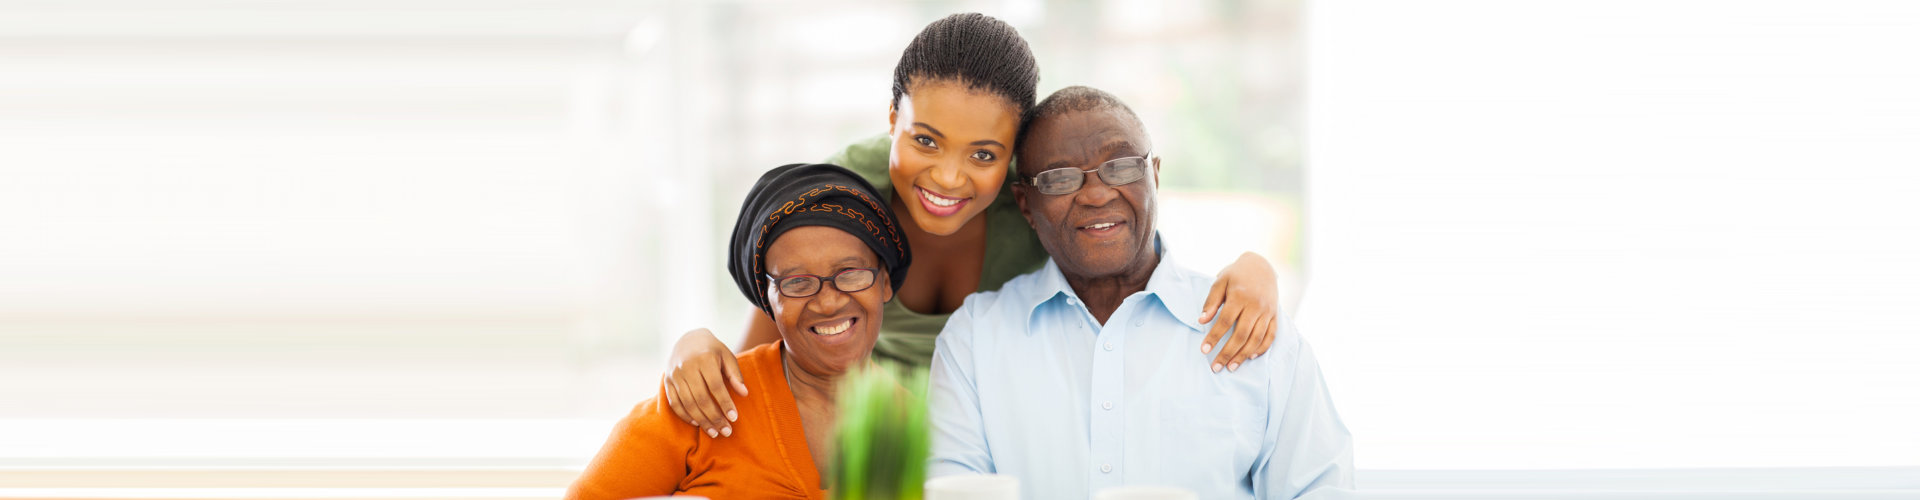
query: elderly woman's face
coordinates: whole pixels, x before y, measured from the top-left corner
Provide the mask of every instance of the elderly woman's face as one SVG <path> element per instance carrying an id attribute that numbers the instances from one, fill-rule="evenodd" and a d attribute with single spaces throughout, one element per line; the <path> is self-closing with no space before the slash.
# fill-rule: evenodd
<path id="1" fill-rule="evenodd" d="M 892 292 L 884 264 L 860 239 L 842 230 L 823 226 L 804 226 L 787 231 L 778 237 L 766 251 L 766 270 L 773 277 L 767 290 L 773 318 L 796 366 L 811 373 L 824 376 L 843 373 L 866 358 L 877 340 L 882 305 L 891 298 Z M 812 296 L 798 298 L 785 296 L 780 291 L 782 282 L 797 275 L 815 275 L 822 279 Z M 853 283 L 830 283 L 826 280 L 850 269 L 874 269 L 871 285 L 860 291 L 844 292 L 839 289 Z"/>

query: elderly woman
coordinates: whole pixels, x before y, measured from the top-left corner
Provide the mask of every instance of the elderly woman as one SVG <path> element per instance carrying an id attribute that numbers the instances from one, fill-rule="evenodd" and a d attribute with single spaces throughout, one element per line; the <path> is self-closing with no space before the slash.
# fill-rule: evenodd
<path id="1" fill-rule="evenodd" d="M 883 197 L 859 175 L 835 165 L 795 165 L 780 166 L 764 175 L 748 194 L 731 237 L 729 271 L 741 290 L 777 328 L 781 339 L 745 351 L 737 357 L 741 373 L 755 388 L 751 395 L 736 399 L 739 411 L 732 439 L 717 439 L 677 418 L 658 397 L 642 402 L 622 421 L 567 497 L 578 499 L 617 499 L 682 493 L 717 498 L 825 498 L 819 465 L 828 463 L 836 408 L 834 387 L 841 376 L 868 363 L 880 329 L 882 308 L 902 285 L 912 254 Z"/>

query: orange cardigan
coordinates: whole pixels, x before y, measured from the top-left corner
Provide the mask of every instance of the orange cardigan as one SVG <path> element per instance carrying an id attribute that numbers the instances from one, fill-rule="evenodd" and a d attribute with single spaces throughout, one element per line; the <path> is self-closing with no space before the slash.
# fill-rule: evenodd
<path id="1" fill-rule="evenodd" d="M 753 348 L 738 356 L 738 363 L 751 392 L 746 397 L 733 394 L 738 414 L 731 437 L 710 438 L 697 428 L 677 418 L 659 396 L 643 402 L 617 424 L 608 441 L 567 494 L 568 499 L 620 499 L 681 493 L 719 499 L 825 499 L 825 494 L 810 455 L 797 406 L 786 380 L 781 360 L 782 341 Z"/>

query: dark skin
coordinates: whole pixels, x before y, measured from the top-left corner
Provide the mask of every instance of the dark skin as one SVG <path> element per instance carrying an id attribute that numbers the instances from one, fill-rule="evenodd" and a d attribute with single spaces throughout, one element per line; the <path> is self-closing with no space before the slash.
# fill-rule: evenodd
<path id="1" fill-rule="evenodd" d="M 946 314 L 958 309 L 966 297 L 978 288 L 986 250 L 986 226 L 984 217 L 976 217 L 950 236 L 938 236 L 925 231 L 911 218 L 900 218 L 900 224 L 915 254 L 916 263 L 921 259 L 953 263 L 945 266 L 909 266 L 908 277 L 897 297 L 907 309 L 917 312 L 936 314 Z M 894 196 L 892 202 L 894 213 L 905 213 L 902 199 Z"/>
<path id="2" fill-rule="evenodd" d="M 898 103 L 889 107 L 891 207 L 916 256 L 897 295 L 906 309 L 925 314 L 946 314 L 958 309 L 966 296 L 978 290 L 987 246 L 986 217 L 978 217 L 996 198 L 1007 178 L 1019 124 L 1019 109 L 1004 97 L 947 80 L 914 81 Z M 1214 371 L 1235 369 L 1244 361 L 1265 352 L 1277 332 L 1278 288 L 1272 265 L 1250 251 L 1223 270 L 1204 303 L 1200 322 L 1214 324 L 1204 340 L 1203 352 L 1215 353 Z M 730 424 L 737 415 L 730 394 L 747 395 L 733 352 L 705 328 L 689 330 L 675 346 L 664 378 L 671 381 L 664 398 L 676 415 L 714 435 L 731 435 Z M 741 348 L 756 346 L 779 338 L 777 327 L 762 314 L 753 314 Z"/>
<path id="3" fill-rule="evenodd" d="M 774 321 L 783 340 L 782 365 L 799 413 L 810 454 L 816 464 L 831 464 L 833 431 L 837 417 L 835 391 L 838 380 L 850 371 L 870 365 L 870 353 L 878 337 L 882 305 L 893 296 L 883 264 L 860 239 L 838 229 L 820 226 L 794 228 L 781 235 L 767 250 L 767 273 L 777 278 L 800 274 L 830 276 L 849 268 L 878 269 L 873 286 L 856 292 L 844 292 L 823 281 L 817 294 L 801 298 L 786 297 L 770 286 L 767 291 L 771 309 L 770 322 Z M 817 467 L 824 476 L 826 467 Z"/>
<path id="4" fill-rule="evenodd" d="M 1150 176 L 1120 186 L 1111 186 L 1090 172 L 1078 192 L 1059 195 L 1046 195 L 1019 183 L 1014 191 L 1016 201 L 1067 281 L 1097 320 L 1104 324 L 1125 298 L 1144 289 L 1159 261 L 1152 242 L 1159 168 L 1158 158 L 1153 158 Z M 1037 120 L 1031 124 L 1030 141 L 1019 167 L 1026 177 L 1057 168 L 1093 169 L 1112 159 L 1147 155 L 1152 145 L 1138 123 L 1117 110 L 1103 108 L 1085 111 L 1071 111 Z"/>

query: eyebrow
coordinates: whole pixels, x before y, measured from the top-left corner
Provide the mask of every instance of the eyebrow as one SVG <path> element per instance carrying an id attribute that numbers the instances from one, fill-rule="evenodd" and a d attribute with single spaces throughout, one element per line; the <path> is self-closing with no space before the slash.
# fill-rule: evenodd
<path id="1" fill-rule="evenodd" d="M 868 264 L 865 260 L 858 256 L 848 256 L 835 261 L 827 266 L 831 270 L 828 274 L 856 266 L 863 266 Z M 773 273 L 771 268 L 768 268 L 768 274 L 778 277 L 794 274 L 796 270 L 789 269 L 787 273 Z"/>
<path id="2" fill-rule="evenodd" d="M 996 140 L 987 139 L 975 141 L 969 145 L 980 146 L 996 146 L 1002 149 L 1010 149 L 1002 143 Z M 914 122 L 914 126 L 922 127 L 926 129 L 936 136 L 946 140 L 946 136 L 936 128 L 923 122 Z"/>
<path id="3" fill-rule="evenodd" d="M 1096 163 L 1095 166 L 1110 160 L 1115 159 L 1115 155 L 1130 150 L 1135 150 L 1139 149 L 1129 139 L 1119 139 L 1106 143 L 1097 150 L 1104 159 Z M 1073 167 L 1074 165 L 1067 160 L 1057 160 L 1046 165 L 1041 171 Z"/>

